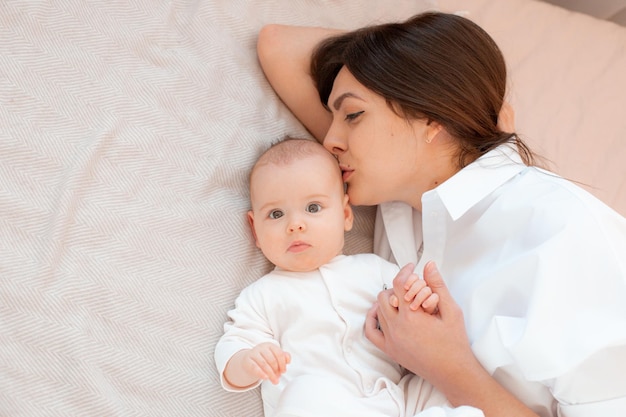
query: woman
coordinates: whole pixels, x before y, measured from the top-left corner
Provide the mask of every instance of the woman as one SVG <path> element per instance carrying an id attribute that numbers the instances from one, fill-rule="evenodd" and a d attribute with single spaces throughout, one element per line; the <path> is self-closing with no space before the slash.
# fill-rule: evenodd
<path id="1" fill-rule="evenodd" d="M 270 25 L 261 31 L 258 43 L 259 58 L 266 76 L 282 100 L 318 140 L 338 158 L 350 199 L 354 205 L 379 205 L 374 251 L 404 267 L 394 281 L 394 289 L 381 293 L 365 325 L 368 338 L 406 368 L 423 377 L 446 395 L 453 405 L 471 405 L 483 410 L 486 416 L 622 416 L 626 407 L 626 220 L 579 187 L 535 166 L 534 155 L 516 135 L 498 128 L 498 114 L 505 97 L 506 67 L 499 48 L 481 28 L 464 18 L 451 14 L 425 13 L 398 24 L 384 24 L 347 33 L 326 29 Z M 440 299 L 439 314 L 431 317 L 422 311 L 411 311 L 404 299 L 403 282 L 415 266 Z M 422 389 L 418 378 L 410 389 Z"/>

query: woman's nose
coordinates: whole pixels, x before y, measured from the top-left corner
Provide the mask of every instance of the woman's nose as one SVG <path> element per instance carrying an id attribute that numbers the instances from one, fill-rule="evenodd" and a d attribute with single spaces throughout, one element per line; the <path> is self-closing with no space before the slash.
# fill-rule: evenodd
<path id="1" fill-rule="evenodd" d="M 323 146 L 330 152 L 335 155 L 339 155 L 346 151 L 346 145 L 345 141 L 341 139 L 339 129 L 335 128 L 332 123 L 323 141 Z"/>

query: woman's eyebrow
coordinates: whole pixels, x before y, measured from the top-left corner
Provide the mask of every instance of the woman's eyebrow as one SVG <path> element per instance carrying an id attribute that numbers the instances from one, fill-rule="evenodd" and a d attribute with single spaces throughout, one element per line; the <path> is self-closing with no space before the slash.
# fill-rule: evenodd
<path id="1" fill-rule="evenodd" d="M 339 110 L 344 99 L 348 98 L 349 97 L 355 98 L 360 100 L 364 100 L 362 98 L 351 92 L 347 92 L 342 94 L 333 102 L 333 108 L 334 106 L 335 110 Z"/>

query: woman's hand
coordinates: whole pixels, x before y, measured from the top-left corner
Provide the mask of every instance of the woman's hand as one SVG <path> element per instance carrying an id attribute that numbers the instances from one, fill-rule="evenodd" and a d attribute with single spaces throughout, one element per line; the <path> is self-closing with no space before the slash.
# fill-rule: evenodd
<path id="1" fill-rule="evenodd" d="M 404 367 L 427 380 L 440 390 L 454 406 L 468 405 L 481 409 L 487 417 L 539 417 L 504 388 L 483 368 L 474 355 L 468 340 L 462 311 L 450 294 L 434 262 L 429 262 L 424 269 L 424 279 L 428 285 L 439 298 L 438 311 L 434 314 L 430 314 L 422 309 L 411 310 L 410 303 L 403 298 L 405 282 L 411 277 L 413 265 L 408 265 L 401 269 L 394 281 L 394 288 L 380 293 L 376 305 L 370 310 L 366 319 L 365 334 L 375 345 Z M 397 299 L 397 309 L 391 302 L 392 297 Z"/>
<path id="2" fill-rule="evenodd" d="M 438 311 L 433 315 L 421 308 L 415 309 L 411 308 L 411 300 L 407 301 L 404 296 L 406 292 L 405 286 L 412 276 L 413 265 L 408 265 L 401 269 L 394 281 L 394 289 L 380 292 L 376 306 L 371 309 L 366 320 L 365 334 L 374 344 L 407 369 L 424 377 L 436 386 L 439 380 L 443 381 L 461 368 L 470 360 L 475 361 L 466 333 L 462 311 L 451 296 L 434 263 L 426 264 L 424 271 L 424 281 L 438 297 Z"/>

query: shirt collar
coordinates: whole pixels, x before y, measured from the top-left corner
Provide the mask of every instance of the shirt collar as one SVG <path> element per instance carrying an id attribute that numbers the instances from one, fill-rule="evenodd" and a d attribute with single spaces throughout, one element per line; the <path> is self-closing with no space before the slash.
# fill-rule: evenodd
<path id="1" fill-rule="evenodd" d="M 504 144 L 490 151 L 462 169 L 457 173 L 439 186 L 424 194 L 437 193 L 453 220 L 457 220 L 472 207 L 504 183 L 525 169 L 526 167 L 513 144 Z"/>

